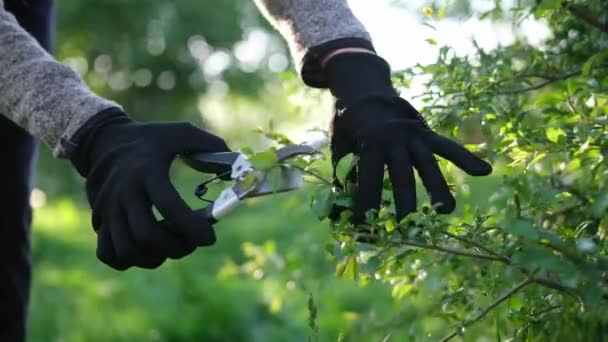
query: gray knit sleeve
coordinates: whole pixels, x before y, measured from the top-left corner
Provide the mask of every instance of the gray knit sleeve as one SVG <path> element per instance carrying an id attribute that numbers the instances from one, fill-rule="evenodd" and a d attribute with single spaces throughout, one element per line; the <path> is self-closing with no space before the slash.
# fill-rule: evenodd
<path id="1" fill-rule="evenodd" d="M 346 0 L 254 0 L 264 15 L 283 36 L 287 40 L 298 71 L 302 73 L 309 69 L 314 70 L 315 66 L 307 66 L 310 51 L 315 47 L 334 41 L 348 39 L 362 40 L 371 42 L 371 38 L 365 28 L 352 12 Z"/>
<path id="2" fill-rule="evenodd" d="M 0 0 L 0 113 L 42 140 L 52 148 L 55 156 L 65 157 L 65 150 L 70 138 L 86 121 L 99 112 L 112 107 L 119 107 L 116 103 L 97 96 L 89 90 L 75 72 L 55 60 L 24 30 L 18 24 L 14 16 L 3 8 L 3 1 Z"/>

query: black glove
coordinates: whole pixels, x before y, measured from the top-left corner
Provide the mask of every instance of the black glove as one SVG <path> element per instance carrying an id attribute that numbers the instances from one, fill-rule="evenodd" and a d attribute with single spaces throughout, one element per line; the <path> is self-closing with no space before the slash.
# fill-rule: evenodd
<path id="1" fill-rule="evenodd" d="M 169 168 L 174 158 L 179 154 L 191 152 L 220 152 L 229 151 L 225 142 L 220 138 L 186 123 L 140 123 L 132 121 L 120 110 L 112 109 L 101 113 L 89 121 L 86 128 L 76 133 L 77 146 L 70 155 L 71 161 L 82 176 L 86 178 L 86 190 L 92 210 L 92 224 L 98 235 L 97 256 L 101 261 L 118 270 L 124 270 L 132 266 L 147 268 L 157 268 L 168 258 L 176 259 L 188 255 L 199 246 L 213 245 L 216 239 L 212 224 L 195 215 L 173 187 L 169 178 Z M 164 222 L 157 222 L 153 213 L 153 205 L 164 216 Z M 81 131 L 87 132 L 84 136 L 77 136 Z"/>
<path id="2" fill-rule="evenodd" d="M 416 210 L 416 191 L 413 167 L 417 170 L 438 212 L 445 213 L 453 212 L 455 201 L 439 168 L 434 153 L 449 160 L 469 174 L 475 176 L 486 175 L 492 172 L 491 166 L 457 143 L 433 132 L 419 114 L 409 103 L 398 96 L 392 85 L 389 65 L 385 61 L 376 55 L 364 53 L 345 53 L 332 58 L 325 66 L 330 90 L 336 99 L 335 114 L 333 119 L 331 144 L 334 167 L 339 160 L 348 153 L 353 153 L 360 158 L 353 176 L 358 186 L 355 198 L 354 222 L 363 223 L 368 209 L 379 208 L 383 184 L 384 168 L 386 163 L 392 184 L 397 217 L 399 220 Z"/>

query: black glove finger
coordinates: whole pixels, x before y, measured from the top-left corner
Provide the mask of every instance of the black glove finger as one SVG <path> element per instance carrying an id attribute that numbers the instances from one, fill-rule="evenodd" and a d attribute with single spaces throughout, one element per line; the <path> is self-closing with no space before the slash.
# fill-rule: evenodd
<path id="1" fill-rule="evenodd" d="M 169 178 L 167 171 L 155 171 L 150 173 L 145 182 L 146 190 L 150 199 L 159 211 L 165 220 L 165 227 L 171 229 L 173 234 L 181 236 L 189 242 L 198 246 L 208 246 L 213 245 L 216 241 L 216 237 L 211 223 L 195 213 L 185 202 L 173 186 Z"/>
<path id="2" fill-rule="evenodd" d="M 175 137 L 174 145 L 175 153 L 209 152 L 229 152 L 230 150 L 225 141 L 221 138 L 198 128 L 190 123 L 177 123 L 173 124 L 164 124 L 167 125 L 174 125 L 175 131 L 178 136 Z"/>
<path id="3" fill-rule="evenodd" d="M 119 208 L 111 212 L 111 217 L 106 217 L 107 226 L 103 226 L 111 231 L 112 241 L 117 258 L 121 263 L 144 268 L 151 269 L 157 268 L 164 262 L 166 258 L 153 252 L 144 250 L 138 247 L 134 238 L 129 230 L 127 216 L 124 211 Z"/>
<path id="4" fill-rule="evenodd" d="M 103 229 L 105 228 L 100 226 L 97 230 L 97 247 L 96 252 L 97 258 L 105 264 L 117 270 L 122 271 L 126 270 L 132 266 L 132 265 L 123 261 L 118 258 L 114 249 L 111 233 L 109 229 Z"/>
<path id="5" fill-rule="evenodd" d="M 362 150 L 357 168 L 357 179 L 358 189 L 355 198 L 354 223 L 365 223 L 366 213 L 371 209 L 378 209 L 380 205 L 383 185 L 385 157 L 384 156 L 384 150 L 379 144 L 367 144 Z"/>
<path id="6" fill-rule="evenodd" d="M 112 210 L 117 210 L 118 205 L 119 191 L 124 188 L 124 184 L 117 184 L 116 180 L 120 178 L 118 174 L 118 169 L 114 168 L 108 175 L 101 179 L 97 177 L 89 177 L 86 182 L 86 190 L 89 202 L 92 209 L 92 222 L 93 228 L 97 231 L 104 223 L 104 218 L 107 213 Z"/>
<path id="7" fill-rule="evenodd" d="M 350 153 L 355 153 L 361 151 L 354 151 L 355 143 L 343 133 L 344 129 L 341 129 L 341 119 L 334 115 L 334 118 L 331 123 L 330 133 L 331 131 L 330 142 L 331 158 L 333 169 L 333 181 L 335 186 L 342 189 L 344 188 L 345 184 L 341 184 L 336 176 L 336 167 L 340 160 Z M 356 168 L 353 168 L 346 178 L 351 182 L 356 183 Z"/>
<path id="8" fill-rule="evenodd" d="M 449 213 L 453 211 L 455 207 L 455 200 L 451 193 L 432 152 L 424 143 L 417 139 L 412 139 L 408 145 L 413 164 L 417 170 L 420 177 L 431 198 L 431 204 L 437 205 L 436 210 L 441 213 Z"/>
<path id="9" fill-rule="evenodd" d="M 412 165 L 409 154 L 405 145 L 399 145 L 392 149 L 388 158 L 388 170 L 392 185 L 396 211 L 396 215 L 398 222 L 410 213 L 416 211 L 416 190 L 415 179 Z"/>
<path id="10" fill-rule="evenodd" d="M 95 231 L 99 231 L 103 223 L 102 217 L 100 214 L 96 213 L 93 210 L 91 218 L 91 222 L 92 226 Z"/>
<path id="11" fill-rule="evenodd" d="M 490 174 L 492 171 L 492 166 L 488 163 L 474 155 L 474 154 L 461 145 L 452 140 L 437 134 L 432 133 L 426 140 L 427 144 L 434 153 L 450 161 L 464 171 L 473 176 L 481 176 Z"/>
<path id="12" fill-rule="evenodd" d="M 175 259 L 181 258 L 191 253 L 196 249 L 195 245 L 186 241 L 181 237 L 173 234 L 166 229 L 164 225 L 156 221 L 152 209 L 152 202 L 142 194 L 134 191 L 126 197 L 124 206 L 126 209 L 131 232 L 138 247 L 146 251 L 150 251 L 159 255 L 166 256 Z"/>

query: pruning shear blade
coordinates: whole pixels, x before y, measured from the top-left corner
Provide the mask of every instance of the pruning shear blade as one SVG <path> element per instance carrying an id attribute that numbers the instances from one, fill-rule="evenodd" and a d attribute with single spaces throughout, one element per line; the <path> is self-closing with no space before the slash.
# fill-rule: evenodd
<path id="1" fill-rule="evenodd" d="M 313 155 L 319 153 L 319 149 L 327 144 L 327 134 L 315 131 L 305 143 L 287 146 L 279 149 L 275 152 L 277 157 L 278 165 L 270 170 L 256 170 L 248 160 L 247 156 L 238 152 L 212 153 L 200 153 L 184 156 L 185 163 L 197 171 L 225 175 L 230 174 L 230 179 L 236 182 L 231 187 L 224 189 L 217 199 L 204 209 L 196 210 L 209 221 L 215 222 L 226 215 L 241 204 L 244 199 L 263 196 L 299 189 L 304 184 L 302 171 L 290 165 L 284 164 L 288 160 L 301 155 Z"/>

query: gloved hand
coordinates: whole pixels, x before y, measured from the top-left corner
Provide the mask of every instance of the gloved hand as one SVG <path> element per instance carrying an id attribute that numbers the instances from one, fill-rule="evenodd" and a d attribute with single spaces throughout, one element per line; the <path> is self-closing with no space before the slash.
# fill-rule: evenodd
<path id="1" fill-rule="evenodd" d="M 191 253 L 199 246 L 210 246 L 217 240 L 211 223 L 207 222 L 194 214 L 172 185 L 169 176 L 169 169 L 173 159 L 179 154 L 191 152 L 220 152 L 229 151 L 225 142 L 220 138 L 186 123 L 140 123 L 132 121 L 120 110 L 112 109 L 97 115 L 97 123 L 95 117 L 88 123 L 95 128 L 87 128 L 85 137 L 77 137 L 78 145 L 70 155 L 70 159 L 81 175 L 86 178 L 86 190 L 92 210 L 92 224 L 98 236 L 97 255 L 102 262 L 118 270 L 124 270 L 132 266 L 147 268 L 157 268 L 168 258 L 178 259 Z M 163 215 L 164 222 L 157 222 L 153 213 L 153 205 Z"/>
<path id="2" fill-rule="evenodd" d="M 364 53 L 344 53 L 331 58 L 325 66 L 330 89 L 336 100 L 335 113 L 332 124 L 331 137 L 332 160 L 335 166 L 342 157 L 351 152 L 360 158 L 354 174 L 358 188 L 355 198 L 354 223 L 361 223 L 365 222 L 365 213 L 370 209 L 376 209 L 380 206 L 385 164 L 391 179 L 397 219 L 399 220 L 416 210 L 416 191 L 413 167 L 417 170 L 432 201 L 439 213 L 451 213 L 455 207 L 455 201 L 439 168 L 434 153 L 449 160 L 472 176 L 488 175 L 492 170 L 491 166 L 454 141 L 434 133 L 428 126 L 416 109 L 398 96 L 391 83 L 390 69 L 387 63 L 376 55 Z"/>

